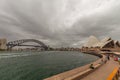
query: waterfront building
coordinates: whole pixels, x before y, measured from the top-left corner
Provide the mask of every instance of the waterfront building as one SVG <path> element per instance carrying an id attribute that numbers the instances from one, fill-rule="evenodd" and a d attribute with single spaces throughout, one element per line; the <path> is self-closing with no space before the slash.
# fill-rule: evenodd
<path id="1" fill-rule="evenodd" d="M 118 41 L 116 41 L 109 37 L 107 37 L 101 40 L 97 39 L 95 36 L 91 36 L 87 39 L 89 40 L 82 46 L 81 51 L 82 52 L 96 52 L 94 51 L 98 52 L 103 51 L 108 51 L 106 52 L 111 51 L 117 52 L 115 51 L 120 52 L 120 42 Z"/>
<path id="2" fill-rule="evenodd" d="M 7 45 L 7 39 L 3 38 L 4 39 L 0 39 L 0 50 L 6 50 L 7 48 L 6 43 Z"/>
<path id="3" fill-rule="evenodd" d="M 84 47 L 87 48 L 116 48 L 116 47 L 120 48 L 120 44 L 119 41 L 115 41 L 113 40 L 109 37 L 107 37 L 101 40 L 99 40 L 94 36 L 90 36 L 87 43 L 84 44 Z"/>

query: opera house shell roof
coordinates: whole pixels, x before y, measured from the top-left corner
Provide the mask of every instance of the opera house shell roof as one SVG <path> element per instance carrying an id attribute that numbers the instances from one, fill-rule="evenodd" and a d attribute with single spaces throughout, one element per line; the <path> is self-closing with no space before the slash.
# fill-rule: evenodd
<path id="1" fill-rule="evenodd" d="M 109 48 L 120 47 L 120 45 L 119 41 L 115 41 L 113 40 L 109 37 L 107 37 L 101 40 L 99 40 L 94 36 L 90 36 L 87 42 L 87 43 L 84 44 L 84 47 L 89 47 L 87 48 L 94 47 L 105 48 Z"/>

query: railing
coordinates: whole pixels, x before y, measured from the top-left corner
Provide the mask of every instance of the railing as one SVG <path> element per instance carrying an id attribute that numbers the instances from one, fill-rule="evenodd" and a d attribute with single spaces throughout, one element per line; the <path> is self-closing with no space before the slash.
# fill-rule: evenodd
<path id="1" fill-rule="evenodd" d="M 119 68 L 118 67 L 114 69 L 112 73 L 111 73 L 107 79 L 108 80 L 118 80 L 119 78 Z"/>

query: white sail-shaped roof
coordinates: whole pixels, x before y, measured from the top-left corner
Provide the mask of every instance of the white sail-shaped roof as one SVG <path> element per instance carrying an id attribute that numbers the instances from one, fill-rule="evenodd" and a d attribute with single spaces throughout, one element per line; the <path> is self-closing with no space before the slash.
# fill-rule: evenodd
<path id="1" fill-rule="evenodd" d="M 108 41 L 112 39 L 109 37 L 105 37 L 105 38 L 100 41 L 103 42 L 103 43 Z"/>
<path id="2" fill-rule="evenodd" d="M 116 47 L 120 47 L 120 45 L 119 41 L 114 41 L 114 43 Z"/>
<path id="3" fill-rule="evenodd" d="M 86 42 L 84 46 L 87 47 L 94 47 L 92 46 L 96 44 L 99 43 L 99 40 L 94 36 L 90 36 L 87 43 Z"/>
<path id="4" fill-rule="evenodd" d="M 100 41 L 94 36 L 90 36 L 87 43 L 83 46 L 88 47 L 100 47 L 101 48 L 105 46 L 110 43 L 112 43 L 113 40 L 109 37 L 107 37 Z M 119 43 L 118 41 L 117 43 Z"/>

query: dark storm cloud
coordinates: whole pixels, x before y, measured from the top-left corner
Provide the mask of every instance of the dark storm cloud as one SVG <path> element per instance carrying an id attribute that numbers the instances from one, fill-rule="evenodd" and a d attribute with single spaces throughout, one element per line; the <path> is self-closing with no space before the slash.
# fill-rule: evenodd
<path id="1" fill-rule="evenodd" d="M 44 42 L 49 45 L 54 46 L 59 46 L 57 47 L 64 46 L 71 46 L 76 47 L 81 46 L 90 35 L 94 35 L 100 38 L 106 36 L 110 36 L 116 39 L 120 40 L 117 36 L 119 35 L 118 33 L 120 29 L 119 27 L 120 25 L 119 20 L 120 22 L 120 14 L 119 16 L 120 10 L 120 1 L 110 0 L 100 0 L 102 1 L 94 0 L 91 1 L 87 0 L 4 0 L 0 0 L 0 36 L 8 38 L 8 40 L 22 39 L 25 38 L 33 38 L 38 39 Z"/>

